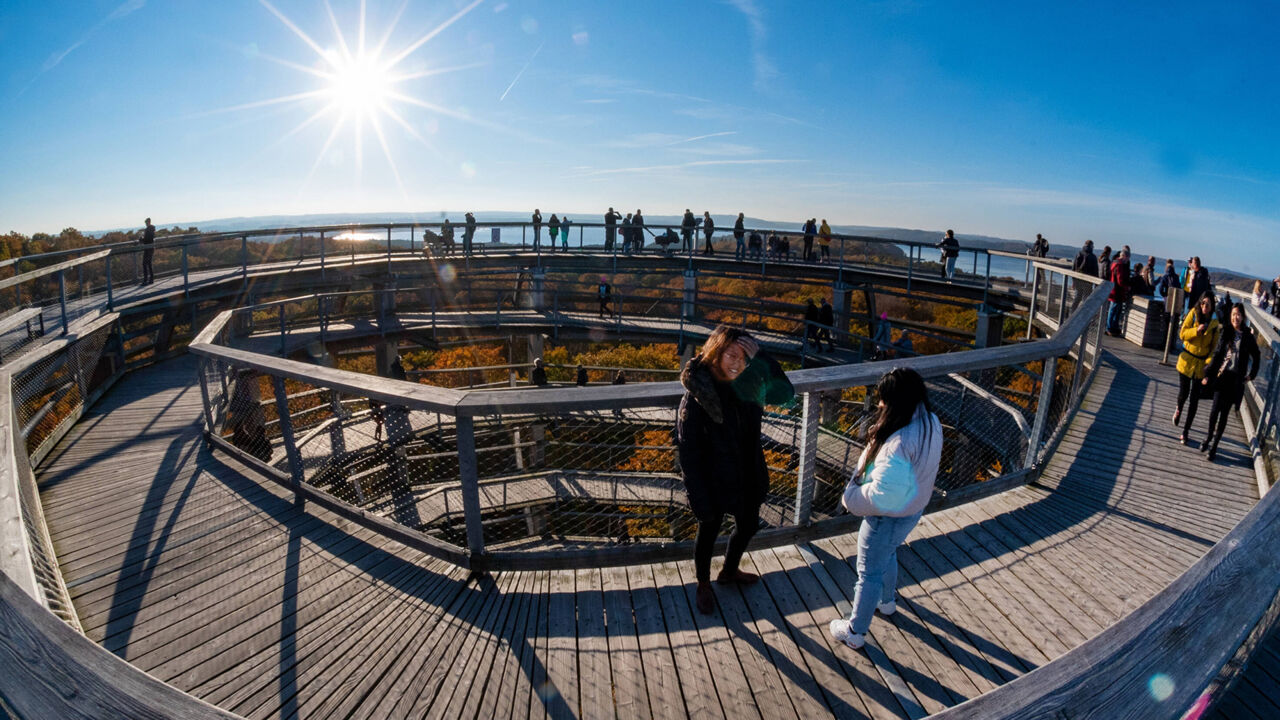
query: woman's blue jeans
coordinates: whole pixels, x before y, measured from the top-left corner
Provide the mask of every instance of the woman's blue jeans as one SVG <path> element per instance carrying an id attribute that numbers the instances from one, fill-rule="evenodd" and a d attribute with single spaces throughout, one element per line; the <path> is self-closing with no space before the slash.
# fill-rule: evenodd
<path id="1" fill-rule="evenodd" d="M 858 536 L 858 548 L 857 567 L 859 578 L 856 585 L 850 622 L 852 632 L 864 634 L 869 630 L 876 606 L 894 599 L 898 575 L 897 548 L 901 545 L 922 516 L 922 512 L 906 517 L 867 516 L 863 518 Z"/>

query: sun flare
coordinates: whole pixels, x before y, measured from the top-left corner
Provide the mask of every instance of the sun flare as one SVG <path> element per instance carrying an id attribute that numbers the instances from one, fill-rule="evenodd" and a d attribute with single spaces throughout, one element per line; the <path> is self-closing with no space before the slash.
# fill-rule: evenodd
<path id="1" fill-rule="evenodd" d="M 473 0 L 437 26 L 396 52 L 384 52 L 408 1 L 403 4 L 377 43 L 366 44 L 366 0 L 360 0 L 354 43 L 348 43 L 348 31 L 342 27 L 327 0 L 322 3 L 334 36 L 334 45 L 324 48 L 268 0 L 258 1 L 318 56 L 313 65 L 283 59 L 259 52 L 259 57 L 307 74 L 320 81 L 315 89 L 222 109 L 231 111 L 294 103 L 321 106 L 277 141 L 282 142 L 325 117 L 332 118 L 332 127 L 312 166 L 311 174 L 315 173 L 344 129 L 350 130 L 354 144 L 357 180 L 363 169 L 363 150 L 365 129 L 371 129 L 403 194 L 403 188 L 385 130 L 386 120 L 394 124 L 433 153 L 439 152 L 416 128 L 427 124 L 421 116 L 423 112 L 473 123 L 485 124 L 457 111 L 422 100 L 401 86 L 409 81 L 475 67 L 471 65 L 448 67 L 427 65 L 426 69 L 409 72 L 400 70 L 408 59 L 431 40 L 484 1 Z"/>

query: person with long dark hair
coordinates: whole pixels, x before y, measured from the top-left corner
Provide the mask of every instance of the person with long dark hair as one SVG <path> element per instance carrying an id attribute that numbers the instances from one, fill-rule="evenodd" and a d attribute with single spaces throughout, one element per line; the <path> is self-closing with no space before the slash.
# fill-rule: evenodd
<path id="1" fill-rule="evenodd" d="M 1201 444 L 1200 451 L 1208 453 L 1208 458 L 1211 462 L 1216 459 L 1217 448 L 1223 434 L 1230 410 L 1238 407 L 1243 397 L 1246 380 L 1251 381 L 1256 377 L 1260 367 L 1260 352 L 1253 334 L 1248 327 L 1244 306 L 1237 302 L 1230 311 L 1230 323 L 1223 331 L 1221 340 L 1201 382 L 1214 387 L 1214 398 L 1210 414 L 1206 440 Z"/>
<path id="2" fill-rule="evenodd" d="M 769 478 L 761 441 L 763 406 L 787 403 L 794 399 L 794 389 L 777 362 L 759 351 L 758 343 L 743 330 L 721 325 L 710 335 L 700 354 L 692 358 L 680 375 L 685 391 L 677 413 L 676 435 L 679 460 L 690 508 L 698 522 L 695 550 L 696 604 L 700 613 L 709 614 L 714 610 L 714 595 L 710 583 L 711 559 L 725 514 L 733 515 L 735 524 L 717 583 L 751 584 L 759 580 L 757 575 L 740 570 L 739 563 L 759 524 L 759 510 L 768 490 Z"/>
<path id="3" fill-rule="evenodd" d="M 855 649 L 862 648 L 875 611 L 891 616 L 896 611 L 897 549 L 916 525 L 932 495 L 941 457 L 943 430 L 939 419 L 932 411 L 924 381 L 917 372 L 908 368 L 895 368 L 881 378 L 875 390 L 879 398 L 878 413 L 868 433 L 868 441 L 842 497 L 842 504 L 849 512 L 864 517 L 859 530 L 857 564 L 858 578 L 850 617 L 831 621 L 829 628 L 832 637 Z"/>
<path id="4" fill-rule="evenodd" d="M 1203 292 L 1197 299 L 1191 311 L 1186 314 L 1179 335 L 1184 347 L 1177 361 L 1177 371 L 1179 375 L 1179 390 L 1177 398 L 1177 408 L 1173 417 L 1173 425 L 1179 426 L 1184 406 L 1188 402 L 1186 423 L 1183 427 L 1180 440 L 1185 446 L 1190 444 L 1188 433 L 1197 413 L 1199 394 L 1195 385 L 1205 378 L 1207 366 L 1221 336 L 1221 326 L 1214 314 L 1214 296 L 1208 292 Z"/>

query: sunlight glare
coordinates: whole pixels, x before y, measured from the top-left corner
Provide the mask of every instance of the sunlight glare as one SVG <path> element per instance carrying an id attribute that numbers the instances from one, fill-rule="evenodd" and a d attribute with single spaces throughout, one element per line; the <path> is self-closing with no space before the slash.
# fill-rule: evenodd
<path id="1" fill-rule="evenodd" d="M 373 57 L 356 57 L 348 61 L 344 58 L 338 60 L 336 69 L 330 78 L 329 94 L 336 105 L 345 112 L 356 114 L 371 114 L 388 99 L 392 84 L 389 80 L 389 75 Z"/>

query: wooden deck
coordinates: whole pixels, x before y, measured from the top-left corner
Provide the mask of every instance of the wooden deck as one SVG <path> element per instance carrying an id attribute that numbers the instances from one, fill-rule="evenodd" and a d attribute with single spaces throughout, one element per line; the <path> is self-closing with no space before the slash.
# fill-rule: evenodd
<path id="1" fill-rule="evenodd" d="M 1038 484 L 925 517 L 900 554 L 900 613 L 873 621 L 869 651 L 856 653 L 830 641 L 825 624 L 847 610 L 855 580 L 855 536 L 749 553 L 746 562 L 764 581 L 747 589 L 716 587 L 718 611 L 710 617 L 694 613 L 692 562 L 571 571 L 507 572 L 476 578 L 318 510 L 300 510 L 291 498 L 199 441 L 200 398 L 192 359 L 172 361 L 128 375 L 69 434 L 38 470 L 47 521 L 80 618 L 90 638 L 158 678 L 245 717 L 535 717 L 918 718 L 989 690 L 1062 654 L 1121 618 L 1181 573 L 1242 517 L 1258 498 L 1238 419 L 1231 419 L 1216 465 L 1179 443 L 1171 422 L 1177 376 L 1151 352 L 1111 342 L 1080 413 Z M 1196 425 L 1202 433 L 1209 410 L 1203 406 Z"/>

